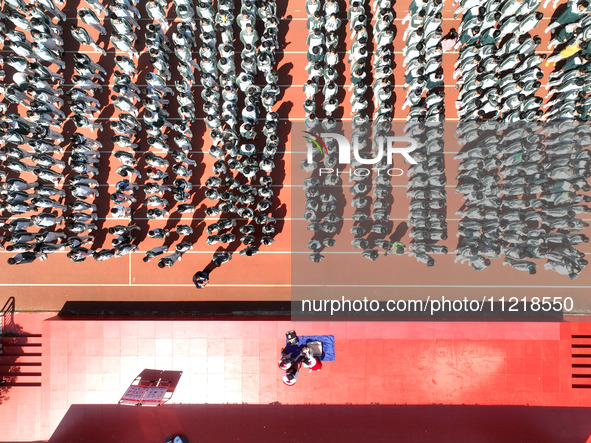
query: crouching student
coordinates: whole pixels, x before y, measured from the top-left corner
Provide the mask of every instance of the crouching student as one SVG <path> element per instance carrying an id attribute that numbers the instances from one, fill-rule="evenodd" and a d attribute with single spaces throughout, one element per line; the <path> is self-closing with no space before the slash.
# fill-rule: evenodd
<path id="1" fill-rule="evenodd" d="M 309 372 L 315 371 L 319 371 L 322 367 L 322 363 L 320 360 L 313 356 L 312 351 L 309 347 L 305 346 L 301 350 L 302 353 L 299 358 L 304 366 L 309 369 Z"/>

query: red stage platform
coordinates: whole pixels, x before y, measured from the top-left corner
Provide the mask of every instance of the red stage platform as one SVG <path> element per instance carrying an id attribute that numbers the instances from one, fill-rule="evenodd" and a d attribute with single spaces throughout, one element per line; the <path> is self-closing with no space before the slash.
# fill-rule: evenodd
<path id="1" fill-rule="evenodd" d="M 590 384 L 591 368 L 573 368 L 573 364 L 591 364 L 591 357 L 576 357 L 587 352 L 575 345 L 591 345 L 591 338 L 572 338 L 577 335 L 591 336 L 591 323 L 445 323 L 401 322 L 397 323 L 244 321 L 136 320 L 67 320 L 40 314 L 17 314 L 15 320 L 25 333 L 42 333 L 40 386 L 5 386 L 0 420 L 0 441 L 46 440 L 59 428 L 60 436 L 75 435 L 83 428 L 96 429 L 88 441 L 105 442 L 107 436 L 138 435 L 138 441 L 160 442 L 169 434 L 179 431 L 200 441 L 199 427 L 193 428 L 185 415 L 189 404 L 208 404 L 217 411 L 224 404 L 243 405 L 278 405 L 315 405 L 329 417 L 337 410 L 325 405 L 425 405 L 555 407 L 574 408 L 591 406 L 590 389 L 573 388 L 573 384 Z M 302 371 L 294 387 L 284 385 L 277 365 L 285 331 L 294 328 L 301 335 L 331 334 L 335 336 L 336 362 L 326 362 L 320 372 L 309 373 Z M 183 372 L 171 400 L 163 407 L 158 423 L 149 420 L 130 426 L 139 417 L 152 417 L 154 413 L 128 413 L 128 406 L 115 406 L 134 378 L 145 368 Z M 546 413 L 528 415 L 530 428 L 548 429 L 557 432 L 569 421 L 549 421 Z M 283 429 L 282 413 L 262 408 L 274 429 Z M 458 422 L 436 424 L 452 433 Z M 32 357 L 21 357 L 16 361 L 30 361 Z M 575 409 L 566 409 L 559 413 L 567 415 Z M 589 435 L 591 426 L 587 420 L 585 425 Z M 588 375 L 581 379 L 572 374 Z M 30 369 L 22 365 L 22 373 Z"/>

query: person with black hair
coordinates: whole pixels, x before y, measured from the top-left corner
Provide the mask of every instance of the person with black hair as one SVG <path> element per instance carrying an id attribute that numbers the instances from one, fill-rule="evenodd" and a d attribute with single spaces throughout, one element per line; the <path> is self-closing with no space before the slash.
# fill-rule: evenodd
<path id="1" fill-rule="evenodd" d="M 216 252 L 214 255 L 213 262 L 216 267 L 220 267 L 223 263 L 230 261 L 232 257 L 231 253 L 230 253 L 226 251 L 221 251 L 223 252 Z"/>
<path id="2" fill-rule="evenodd" d="M 86 248 L 80 247 L 74 247 L 76 248 L 72 248 L 67 254 L 68 259 L 69 258 L 73 261 L 78 263 L 84 261 L 88 257 L 93 255 L 94 251 Z"/>
<path id="3" fill-rule="evenodd" d="M 307 346 L 303 346 L 300 350 L 300 354 L 299 359 L 302 363 L 303 366 L 309 369 L 309 372 L 316 371 L 320 371 L 322 367 L 322 363 L 320 359 L 316 358 L 312 353 L 312 349 Z"/>
<path id="4" fill-rule="evenodd" d="M 70 30 L 73 37 L 81 44 L 85 44 L 91 46 L 96 52 L 100 52 L 103 55 L 107 55 L 106 51 L 97 44 L 92 38 L 86 29 L 75 25 L 71 25 Z"/>
<path id="5" fill-rule="evenodd" d="M 209 272 L 206 268 L 204 270 L 196 272 L 193 277 L 193 282 L 195 285 L 197 289 L 201 289 L 205 287 L 209 282 Z"/>
<path id="6" fill-rule="evenodd" d="M 282 378 L 284 384 L 288 386 L 292 386 L 296 383 L 299 373 L 299 363 L 295 363 L 290 366 L 286 371 Z"/>
<path id="7" fill-rule="evenodd" d="M 348 10 L 347 15 L 347 19 L 349 22 L 349 27 L 352 31 L 355 25 L 354 23 L 358 21 L 358 17 L 365 14 L 365 10 L 362 3 L 363 2 L 355 1 L 351 5 L 351 6 Z"/>
<path id="8" fill-rule="evenodd" d="M 172 267 L 176 262 L 181 260 L 182 253 L 176 251 L 168 256 L 159 259 L 158 263 L 158 267 L 161 268 L 168 267 Z"/>
<path id="9" fill-rule="evenodd" d="M 7 259 L 7 263 L 10 265 L 14 265 L 31 263 L 37 259 L 41 260 L 45 260 L 47 258 L 46 254 L 39 252 L 32 252 L 26 251 L 28 252 L 23 252 L 16 255 Z"/>

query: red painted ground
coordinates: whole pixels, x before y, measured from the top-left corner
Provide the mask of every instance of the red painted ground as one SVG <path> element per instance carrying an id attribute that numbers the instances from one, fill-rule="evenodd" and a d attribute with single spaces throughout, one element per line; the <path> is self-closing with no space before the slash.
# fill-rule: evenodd
<path id="1" fill-rule="evenodd" d="M 571 346 L 582 341 L 570 339 L 572 334 L 591 334 L 591 325 L 575 323 L 363 323 L 357 322 L 315 323 L 264 321 L 70 321 L 51 318 L 43 321 L 42 374 L 40 388 L 14 387 L 8 391 L 10 399 L 3 402 L 0 417 L 0 441 L 48 439 L 58 426 L 63 436 L 109 417 L 112 424 L 98 431 L 96 442 L 108 435 L 137 432 L 138 441 L 157 442 L 167 435 L 162 432 L 182 432 L 197 437 L 195 429 L 176 417 L 182 409 L 166 409 L 165 424 L 143 421 L 131 426 L 141 415 L 128 416 L 131 405 L 105 409 L 106 416 L 95 417 L 90 408 L 84 419 L 60 421 L 68 411 L 80 410 L 80 405 L 115 405 L 137 374 L 145 368 L 184 371 L 169 404 L 199 404 L 300 405 L 304 404 L 321 405 L 510 405 L 556 407 L 591 407 L 588 389 L 572 389 L 571 384 L 587 382 L 572 378 L 572 362 L 588 363 L 591 359 L 573 358 L 571 354 L 585 352 Z M 326 362 L 319 373 L 301 372 L 296 386 L 283 385 L 277 363 L 285 331 L 293 328 L 300 334 L 334 334 L 336 361 Z M 16 320 L 26 331 L 38 326 L 42 316 L 17 314 Z M 590 374 L 589 369 L 577 369 L 575 373 Z M 173 431 L 175 422 L 183 428 Z M 541 430 L 548 425 L 538 421 Z M 551 428 L 563 426 L 557 422 Z"/>

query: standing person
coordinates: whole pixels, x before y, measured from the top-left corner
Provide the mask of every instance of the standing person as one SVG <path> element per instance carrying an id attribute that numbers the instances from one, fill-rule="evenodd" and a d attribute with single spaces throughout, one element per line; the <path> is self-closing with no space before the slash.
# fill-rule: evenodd
<path id="1" fill-rule="evenodd" d="M 399 241 L 395 241 L 392 245 L 391 250 L 397 255 L 403 255 L 405 251 L 405 247 L 403 243 Z"/>
<path id="2" fill-rule="evenodd" d="M 168 256 L 161 258 L 158 262 L 158 267 L 160 268 L 169 267 L 173 266 L 176 262 L 181 260 L 182 253 L 178 252 L 174 252 Z"/>
<path id="3" fill-rule="evenodd" d="M 25 230 L 34 225 L 33 219 L 28 218 L 18 218 L 13 220 L 3 225 L 4 229 L 8 230 L 12 232 L 16 232 L 21 230 Z"/>
<path id="4" fill-rule="evenodd" d="M 198 290 L 205 287 L 209 282 L 209 271 L 207 270 L 202 270 L 204 271 L 199 271 L 194 274 L 193 278 L 193 282 Z"/>
<path id="5" fill-rule="evenodd" d="M 121 205 L 115 205 L 111 210 L 110 212 L 113 217 L 118 218 L 130 217 L 132 212 L 130 207 Z"/>
<path id="6" fill-rule="evenodd" d="M 44 228 L 45 227 L 51 227 L 55 225 L 60 225 L 64 220 L 64 216 L 57 216 L 51 213 L 39 213 L 41 214 L 30 216 L 36 226 Z"/>
<path id="7" fill-rule="evenodd" d="M 188 443 L 188 439 L 185 437 L 181 435 L 174 435 L 170 437 L 168 437 L 165 441 L 165 443 Z"/>
<path id="8" fill-rule="evenodd" d="M 71 25 L 70 30 L 73 37 L 76 40 L 81 44 L 85 44 L 90 46 L 97 52 L 101 52 L 104 56 L 108 53 L 96 43 L 85 28 L 76 26 L 77 25 Z"/>
<path id="9" fill-rule="evenodd" d="M 102 261 L 113 258 L 115 255 L 115 250 L 113 249 L 103 249 L 101 250 L 95 251 L 92 255 L 95 261 Z"/>
<path id="10" fill-rule="evenodd" d="M 231 260 L 231 254 L 225 251 L 224 252 L 216 253 L 215 252 L 213 261 L 216 267 L 218 267 L 227 262 Z"/>
<path id="11" fill-rule="evenodd" d="M 119 244 L 115 246 L 116 251 L 115 253 L 115 257 L 121 257 L 125 255 L 129 254 L 137 250 L 137 245 L 128 243 L 122 243 L 124 244 Z"/>
<path id="12" fill-rule="evenodd" d="M 151 230 L 148 233 L 148 237 L 153 238 L 160 239 L 164 239 L 164 238 L 169 236 L 170 234 L 169 230 L 167 229 L 155 228 L 157 229 Z"/>
<path id="13" fill-rule="evenodd" d="M 38 258 L 41 260 L 43 260 L 47 258 L 46 254 L 38 252 L 32 252 L 26 251 L 28 252 L 23 252 L 16 255 L 8 259 L 7 262 L 9 265 L 13 265 L 30 263 L 34 261 Z"/>
<path id="14" fill-rule="evenodd" d="M 106 28 L 101 24 L 99 19 L 95 13 L 91 10 L 87 8 L 82 8 L 78 10 L 78 15 L 81 20 L 85 23 L 97 30 L 102 36 L 107 34 Z M 65 21 L 65 15 L 63 19 Z"/>
<path id="15" fill-rule="evenodd" d="M 75 262 L 82 262 L 88 257 L 93 255 L 94 251 L 86 248 L 81 247 L 77 247 L 68 252 L 67 255 L 68 258 Z"/>
<path id="16" fill-rule="evenodd" d="M 161 255 L 168 251 L 168 246 L 164 245 L 161 246 L 153 248 L 145 253 L 145 255 L 143 259 L 144 262 L 148 262 L 153 258 L 159 255 Z"/>

